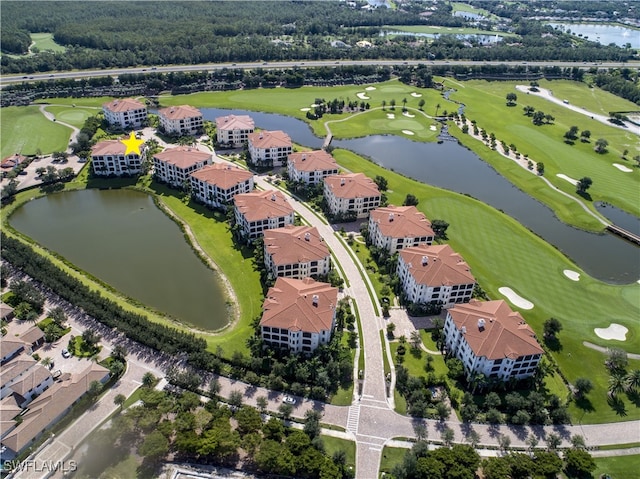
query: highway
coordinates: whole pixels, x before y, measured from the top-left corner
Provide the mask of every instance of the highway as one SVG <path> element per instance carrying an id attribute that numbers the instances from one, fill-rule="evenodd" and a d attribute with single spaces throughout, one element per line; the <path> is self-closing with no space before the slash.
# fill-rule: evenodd
<path id="1" fill-rule="evenodd" d="M 555 66 L 563 68 L 572 67 L 587 69 L 596 66 L 600 68 L 640 68 L 640 62 L 532 62 L 475 61 L 458 60 L 454 61 L 440 60 L 324 60 L 320 61 L 251 62 L 239 63 L 214 63 L 191 65 L 178 65 L 138 67 L 58 72 L 51 72 L 32 74 L 3 75 L 0 79 L 0 88 L 9 84 L 24 82 L 33 82 L 46 80 L 73 79 L 110 76 L 116 77 L 122 74 L 143 73 L 149 74 L 153 73 L 213 71 L 231 68 L 246 69 L 254 69 L 258 68 L 269 69 L 308 68 L 339 66 L 384 66 L 407 65 L 460 66 L 503 65 L 541 67 Z"/>

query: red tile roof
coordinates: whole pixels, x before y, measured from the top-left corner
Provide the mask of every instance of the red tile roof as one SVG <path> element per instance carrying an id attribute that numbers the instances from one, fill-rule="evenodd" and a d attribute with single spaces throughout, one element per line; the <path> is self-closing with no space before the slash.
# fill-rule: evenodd
<path id="1" fill-rule="evenodd" d="M 269 289 L 267 296 L 263 304 L 263 314 L 259 325 L 271 327 L 282 328 L 293 331 L 299 331 L 317 333 L 331 329 L 335 308 L 337 303 L 338 289 L 326 283 L 317 282 L 310 278 L 301 280 L 290 278 L 279 277 L 273 287 Z"/>
<path id="2" fill-rule="evenodd" d="M 188 105 L 181 105 L 179 106 L 173 106 L 161 109 L 158 112 L 159 115 L 163 116 L 168 119 L 173 120 L 185 119 L 189 118 L 202 117 L 202 113 L 196 108 L 192 106 Z"/>
<path id="3" fill-rule="evenodd" d="M 313 261 L 323 260 L 330 255 L 329 249 L 316 228 L 308 226 L 296 226 L 290 225 L 282 228 L 278 228 L 265 231 L 264 236 L 264 243 L 266 250 L 272 258 L 274 265 L 280 265 L 302 263 Z"/>
<path id="4" fill-rule="evenodd" d="M 123 112 L 135 110 L 145 109 L 147 107 L 143 103 L 137 100 L 130 98 L 126 98 L 124 99 L 117 99 L 107 103 L 103 104 L 103 107 L 113 112 Z"/>
<path id="5" fill-rule="evenodd" d="M 481 357 L 483 356 L 491 360 L 506 358 L 514 359 L 526 355 L 538 355 L 544 352 L 537 341 L 533 330 L 528 326 L 519 312 L 514 312 L 504 300 L 488 301 L 480 301 L 472 300 L 467 304 L 457 304 L 448 311 L 452 318 L 457 329 L 466 328 L 465 339 L 476 356 Z M 478 326 L 483 323 L 483 327 Z"/>
<path id="6" fill-rule="evenodd" d="M 195 148 L 184 146 L 179 146 L 174 148 L 169 148 L 160 153 L 156 153 L 154 157 L 161 161 L 175 166 L 181 169 L 185 169 L 212 158 L 212 154 L 210 153 L 200 151 Z"/>
<path id="7" fill-rule="evenodd" d="M 343 198 L 352 199 L 366 197 L 375 197 L 380 195 L 377 185 L 368 177 L 361 173 L 352 173 L 348 174 L 341 174 L 329 176 L 323 179 L 336 198 Z"/>
<path id="8" fill-rule="evenodd" d="M 1 168 L 13 168 L 17 166 L 25 160 L 28 158 L 19 154 L 15 154 L 10 156 L 3 159 L 0 165 Z"/>
<path id="9" fill-rule="evenodd" d="M 410 272 L 417 284 L 433 286 L 446 286 L 475 283 L 475 278 L 471 273 L 468 265 L 459 254 L 454 251 L 449 245 L 421 245 L 405 248 L 399 252 L 402 259 L 405 264 L 411 264 Z"/>
<path id="10" fill-rule="evenodd" d="M 253 130 L 255 127 L 254 120 L 250 116 L 246 115 L 227 115 L 225 116 L 216 118 L 216 128 L 219 130 Z"/>
<path id="11" fill-rule="evenodd" d="M 251 133 L 248 136 L 248 141 L 255 148 L 262 149 L 266 149 L 282 147 L 288 147 L 293 146 L 289 135 L 280 130 L 276 130 L 274 131 L 263 131 Z"/>
<path id="12" fill-rule="evenodd" d="M 338 165 L 333 157 L 327 152 L 323 150 L 313 150 L 315 151 L 296 152 L 289 155 L 288 160 L 289 163 L 294 165 L 294 168 L 298 171 L 315 171 L 336 170 L 338 169 Z"/>
<path id="13" fill-rule="evenodd" d="M 208 165 L 197 171 L 192 173 L 191 176 L 206 183 L 217 186 L 219 188 L 225 190 L 229 189 L 238 184 L 246 181 L 254 175 L 250 172 L 226 163 L 215 163 L 211 165 Z"/>
<path id="14" fill-rule="evenodd" d="M 431 227 L 431 223 L 422 212 L 418 211 L 415 206 L 396 206 L 390 205 L 387 207 L 380 207 L 370 212 L 370 217 L 378 224 L 378 228 L 384 237 L 388 237 L 397 238 L 430 236 L 433 237 L 434 233 Z"/>
<path id="15" fill-rule="evenodd" d="M 275 218 L 287 216 L 294 212 L 293 208 L 288 202 L 282 192 L 278 191 L 263 191 L 258 192 L 239 194 L 234 197 L 234 204 L 243 215 L 247 221 L 251 222 L 271 218 Z"/>
<path id="16" fill-rule="evenodd" d="M 94 145 L 92 149 L 91 156 L 107 156 L 109 155 L 114 156 L 124 156 L 126 150 L 126 146 L 119 140 L 103 140 Z"/>

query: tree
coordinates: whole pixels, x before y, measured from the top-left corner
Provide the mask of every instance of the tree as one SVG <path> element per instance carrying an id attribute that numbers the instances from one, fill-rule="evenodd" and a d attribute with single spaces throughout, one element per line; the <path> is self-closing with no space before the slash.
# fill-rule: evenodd
<path id="1" fill-rule="evenodd" d="M 580 478 L 591 477 L 591 473 L 596 469 L 596 464 L 591 455 L 586 451 L 582 449 L 571 449 L 566 451 L 564 455 L 565 463 L 565 470 L 568 476 L 572 478 Z"/>
<path id="2" fill-rule="evenodd" d="M 266 412 L 268 405 L 268 400 L 266 396 L 260 396 L 256 398 L 256 403 L 260 412 L 264 414 Z"/>
<path id="3" fill-rule="evenodd" d="M 507 102 L 507 106 L 516 106 L 517 96 L 515 93 L 511 92 L 509 93 L 507 93 L 506 98 Z"/>
<path id="4" fill-rule="evenodd" d="M 539 176 L 542 176 L 544 173 L 544 163 L 542 162 L 537 162 L 536 165 L 536 170 Z"/>
<path id="5" fill-rule="evenodd" d="M 124 362 L 128 353 L 126 347 L 120 344 L 116 344 L 118 345 L 115 345 L 111 353 L 111 357 L 120 361 Z"/>
<path id="6" fill-rule="evenodd" d="M 120 408 L 121 409 L 123 405 L 126 400 L 126 396 L 123 395 L 123 394 L 119 394 L 115 396 L 113 400 L 114 404 Z"/>
<path id="7" fill-rule="evenodd" d="M 608 348 L 607 352 L 608 356 L 607 360 L 605 362 L 607 369 L 611 372 L 618 372 L 622 373 L 628 365 L 628 357 L 626 351 L 619 348 Z"/>
<path id="8" fill-rule="evenodd" d="M 554 433 L 549 433 L 546 438 L 545 441 L 546 441 L 548 450 L 553 451 L 557 449 L 560 445 L 562 441 L 562 440 L 558 434 Z"/>
<path id="9" fill-rule="evenodd" d="M 573 141 L 577 139 L 578 138 L 578 134 L 579 128 L 576 126 L 571 126 L 569 130 L 564 134 L 564 138 L 568 141 Z"/>
<path id="10" fill-rule="evenodd" d="M 572 435 L 570 439 L 571 444 L 574 449 L 586 449 L 586 445 L 584 437 L 580 435 Z"/>
<path id="11" fill-rule="evenodd" d="M 580 135 L 580 141 L 584 143 L 588 143 L 590 138 L 591 134 L 590 130 L 583 130 Z"/>
<path id="12" fill-rule="evenodd" d="M 410 336 L 410 342 L 412 349 L 417 350 L 419 350 L 422 343 L 422 340 L 419 332 L 417 331 L 413 331 Z"/>
<path id="13" fill-rule="evenodd" d="M 640 369 L 635 369 L 627 374 L 624 379 L 625 383 L 625 391 L 630 392 L 637 391 L 640 387 Z"/>
<path id="14" fill-rule="evenodd" d="M 383 112 L 386 108 L 386 100 L 383 100 L 382 102 L 382 106 Z"/>
<path id="15" fill-rule="evenodd" d="M 434 116 L 438 117 L 438 112 L 441 106 L 439 103 L 437 103 L 435 109 L 435 114 Z"/>
<path id="16" fill-rule="evenodd" d="M 528 106 L 523 107 L 524 114 L 529 117 L 533 116 L 534 111 L 535 113 L 535 108 L 527 105 Z"/>
<path id="17" fill-rule="evenodd" d="M 99 342 L 101 338 L 100 335 L 89 329 L 83 330 L 82 337 L 83 340 L 89 348 L 94 348 Z"/>
<path id="18" fill-rule="evenodd" d="M 431 225 L 432 228 L 435 234 L 436 239 L 447 239 L 446 232 L 450 224 L 444 220 L 440 219 L 433 219 Z"/>
<path id="19" fill-rule="evenodd" d="M 386 178 L 380 175 L 377 175 L 373 180 L 376 184 L 381 192 L 386 191 L 387 191 L 388 187 L 388 182 Z"/>
<path id="20" fill-rule="evenodd" d="M 90 397 L 95 398 L 99 395 L 103 388 L 103 386 L 99 381 L 93 380 L 89 385 L 87 392 L 88 393 Z"/>
<path id="21" fill-rule="evenodd" d="M 49 311 L 48 316 L 58 327 L 64 328 L 67 319 L 66 315 L 61 307 L 56 307 Z"/>
<path id="22" fill-rule="evenodd" d="M 320 432 L 320 426 L 321 412 L 314 410 L 309 410 L 305 412 L 305 423 L 303 429 L 304 433 L 308 435 L 311 440 L 319 436 Z"/>
<path id="23" fill-rule="evenodd" d="M 394 337 L 394 332 L 396 328 L 396 324 L 391 322 L 387 324 L 386 328 L 387 336 L 389 339 L 393 339 Z"/>
<path id="24" fill-rule="evenodd" d="M 548 338 L 555 338 L 558 333 L 563 329 L 561 322 L 555 318 L 550 318 L 544 322 L 543 326 L 544 336 Z"/>
<path id="25" fill-rule="evenodd" d="M 18 188 L 19 182 L 15 179 L 11 179 L 8 183 L 8 184 L 3 187 L 0 194 L 3 200 L 4 199 L 9 198 L 16 194 Z"/>
<path id="26" fill-rule="evenodd" d="M 293 411 L 293 406 L 287 403 L 283 403 L 279 405 L 278 410 L 282 416 L 284 420 L 288 420 L 290 418 L 291 414 Z"/>
<path id="27" fill-rule="evenodd" d="M 562 461 L 555 452 L 536 451 L 532 466 L 533 472 L 536 476 L 535 477 L 540 476 L 554 478 L 562 470 Z"/>
<path id="28" fill-rule="evenodd" d="M 49 369 L 50 369 L 51 365 L 55 364 L 53 360 L 49 355 L 41 360 L 41 364 L 45 367 Z"/>
<path id="29" fill-rule="evenodd" d="M 441 439 L 443 443 L 446 447 L 451 447 L 452 444 L 455 437 L 455 435 L 454 431 L 450 427 L 446 426 L 442 429 L 441 434 Z"/>
<path id="30" fill-rule="evenodd" d="M 539 126 L 543 124 L 545 116 L 544 112 L 540 111 L 535 111 L 532 116 L 532 122 L 534 125 Z"/>
<path id="31" fill-rule="evenodd" d="M 407 194 L 403 203 L 403 206 L 416 206 L 420 203 L 416 196 L 413 196 L 415 195 L 408 193 L 410 194 Z"/>
<path id="32" fill-rule="evenodd" d="M 589 177 L 582 177 L 578 182 L 576 186 L 576 192 L 579 194 L 585 194 L 587 190 L 591 187 L 592 183 L 593 183 L 591 178 Z"/>
<path id="33" fill-rule="evenodd" d="M 155 384 L 156 380 L 155 376 L 150 372 L 148 372 L 143 375 L 142 379 L 142 383 L 143 387 L 148 388 L 150 388 Z"/>
<path id="34" fill-rule="evenodd" d="M 157 460 L 164 456 L 169 451 L 169 444 L 167 439 L 160 431 L 153 431 L 145 437 L 142 443 L 138 449 L 138 453 L 153 460 Z"/>
<path id="35" fill-rule="evenodd" d="M 395 99 L 391 99 L 390 102 L 390 106 L 392 111 L 393 110 L 395 109 L 396 101 Z"/>
<path id="36" fill-rule="evenodd" d="M 244 405 L 235 413 L 234 417 L 237 422 L 237 429 L 241 436 L 243 436 L 251 432 L 258 431 L 262 426 L 262 419 L 258 410 L 252 407 Z"/>
<path id="37" fill-rule="evenodd" d="M 614 371 L 611 377 L 609 377 L 608 384 L 608 393 L 611 398 L 615 398 L 619 394 L 625 391 L 625 379 L 623 375 L 618 371 Z"/>
<path id="38" fill-rule="evenodd" d="M 575 393 L 577 397 L 582 397 L 589 393 L 593 388 L 593 384 L 590 379 L 586 378 L 577 378 L 575 384 Z"/>
<path id="39" fill-rule="evenodd" d="M 422 97 L 419 101 L 418 105 L 420 110 L 423 110 L 423 108 L 425 104 L 425 101 Z"/>
<path id="40" fill-rule="evenodd" d="M 233 406 L 234 407 L 241 407 L 243 402 L 243 393 L 239 390 L 233 390 L 230 394 L 228 400 L 229 405 Z"/>
<path id="41" fill-rule="evenodd" d="M 498 438 L 498 444 L 500 449 L 503 453 L 509 450 L 511 444 L 511 440 L 510 437 L 504 434 L 500 434 Z"/>
<path id="42" fill-rule="evenodd" d="M 595 147 L 594 149 L 596 153 L 601 154 L 603 154 L 607 152 L 608 142 L 605 138 L 600 138 L 596 140 Z"/>

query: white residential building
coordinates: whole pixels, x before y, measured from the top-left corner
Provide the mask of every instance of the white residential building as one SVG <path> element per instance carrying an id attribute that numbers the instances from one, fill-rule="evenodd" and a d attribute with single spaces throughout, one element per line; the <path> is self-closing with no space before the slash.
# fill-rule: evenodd
<path id="1" fill-rule="evenodd" d="M 422 304 L 435 303 L 447 308 L 455 304 L 468 302 L 471 298 L 476 281 L 464 259 L 448 245 L 419 245 L 400 250 L 398 258 L 397 273 L 404 292 L 409 301 Z"/>
<path id="2" fill-rule="evenodd" d="M 144 126 L 147 122 L 147 109 L 144 103 L 137 100 L 129 98 L 117 99 L 107 103 L 103 104 L 103 110 L 106 120 L 110 125 L 117 126 L 123 129 L 138 128 Z"/>
<path id="3" fill-rule="evenodd" d="M 391 253 L 401 249 L 422 244 L 431 244 L 435 236 L 429 220 L 414 206 L 391 206 L 381 207 L 370 212 L 368 228 L 370 241 L 374 246 L 387 250 Z"/>
<path id="4" fill-rule="evenodd" d="M 317 282 L 310 278 L 298 279 L 279 277 L 273 287 L 269 289 L 263 305 L 263 313 L 260 323 L 261 336 L 265 343 L 277 348 L 286 349 L 293 353 L 312 353 L 318 346 L 329 343 L 335 324 L 336 307 L 338 296 L 338 289 L 326 283 Z"/>
<path id="5" fill-rule="evenodd" d="M 338 174 L 339 168 L 334 158 L 327 152 L 323 150 L 316 150 L 312 151 L 291 153 L 288 158 L 287 167 L 290 180 L 294 182 L 300 181 L 308 185 L 314 185 L 322 182 L 325 177 Z"/>
<path id="6" fill-rule="evenodd" d="M 93 171 L 95 175 L 104 176 L 115 175 L 115 176 L 140 174 L 142 170 L 142 157 L 133 152 L 125 156 L 126 146 L 119 140 L 104 140 L 93 146 L 91 154 Z M 146 147 L 141 144 L 140 149 L 143 157 Z"/>
<path id="7" fill-rule="evenodd" d="M 218 143 L 222 145 L 229 145 L 236 148 L 244 146 L 248 141 L 249 134 L 253 133 L 255 128 L 254 120 L 249 115 L 228 115 L 216 118 L 216 134 Z"/>
<path id="8" fill-rule="evenodd" d="M 236 222 L 240 227 L 243 236 L 248 239 L 253 239 L 262 236 L 264 230 L 283 227 L 294 223 L 294 210 L 280 191 L 263 191 L 243 194 L 239 194 L 234 197 L 235 213 Z"/>
<path id="9" fill-rule="evenodd" d="M 292 153 L 292 143 L 289 135 L 279 130 L 273 131 L 261 131 L 248 134 L 248 147 L 252 162 L 257 165 L 264 166 L 282 166 L 283 162 L 287 160 L 288 156 Z"/>
<path id="10" fill-rule="evenodd" d="M 157 153 L 153 156 L 154 166 L 154 175 L 158 180 L 169 184 L 174 187 L 183 188 L 186 184 L 190 183 L 190 174 L 212 163 L 212 154 L 200 151 L 195 148 L 183 146 L 173 148 L 169 148 L 161 152 Z"/>
<path id="11" fill-rule="evenodd" d="M 376 184 L 369 178 L 361 173 L 352 173 L 334 175 L 324 178 L 324 197 L 332 215 L 342 215 L 355 214 L 356 218 L 363 218 L 367 216 L 371 210 L 375 209 L 380 205 L 381 195 Z"/>
<path id="12" fill-rule="evenodd" d="M 523 379 L 533 375 L 544 352 L 537 340 L 533 331 L 526 323 L 520 313 L 512 311 L 506 302 L 502 300 L 481 302 L 473 299 L 467 304 L 459 304 L 448 310 L 444 326 L 445 342 L 448 353 L 453 355 L 462 361 L 468 378 L 480 373 L 489 379 L 505 381 L 512 379 Z"/>
<path id="13" fill-rule="evenodd" d="M 285 276 L 301 279 L 309 276 L 324 275 L 329 273 L 331 267 L 330 250 L 315 227 L 307 226 L 289 226 L 282 228 L 271 229 L 264 232 L 264 257 L 265 265 L 273 277 Z"/>
<path id="14" fill-rule="evenodd" d="M 226 163 L 214 163 L 203 168 L 195 172 L 191 173 L 190 177 L 192 193 L 198 201 L 212 207 L 226 209 L 228 205 L 232 204 L 234 197 L 238 194 L 250 193 L 254 188 L 254 178 L 252 173 L 248 171 Z"/>
<path id="15" fill-rule="evenodd" d="M 187 105 L 173 106 L 161 109 L 158 112 L 161 127 L 167 134 L 188 135 L 195 135 L 203 130 L 203 115 L 197 108 Z"/>

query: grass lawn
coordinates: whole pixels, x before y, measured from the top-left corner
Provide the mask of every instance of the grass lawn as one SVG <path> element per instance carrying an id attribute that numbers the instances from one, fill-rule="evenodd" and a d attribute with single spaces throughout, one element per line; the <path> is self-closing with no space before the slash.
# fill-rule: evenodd
<path id="1" fill-rule="evenodd" d="M 640 205 L 637 194 L 640 177 L 640 169 L 634 168 L 629 174 L 614 168 L 613 163 L 623 164 L 628 167 L 632 167 L 631 160 L 621 159 L 624 149 L 630 150 L 629 159 L 638 153 L 637 135 L 603 124 L 586 116 L 541 98 L 517 92 L 518 98 L 516 107 L 506 107 L 505 95 L 510 92 L 516 92 L 515 86 L 525 82 L 490 82 L 478 80 L 460 82 L 446 81 L 457 90 L 450 98 L 463 102 L 467 118 L 476 120 L 479 128 L 483 128 L 508 144 L 515 144 L 520 153 L 528 155 L 533 162 L 543 162 L 545 166 L 545 177 L 560 189 L 575 196 L 575 188 L 569 182 L 555 176 L 562 173 L 576 179 L 588 176 L 594 181 L 589 191 L 594 200 L 604 200 L 640 217 Z M 587 104 L 595 108 L 599 101 L 605 106 L 612 95 L 601 95 L 600 91 L 575 82 L 558 81 L 548 86 L 574 99 L 577 105 Z M 554 116 L 554 123 L 537 127 L 532 124 L 531 119 L 523 114 L 523 107 L 527 105 Z M 563 140 L 563 134 L 572 126 L 576 126 L 581 130 L 591 130 L 591 143 L 583 143 L 578 140 L 574 145 L 566 145 Z M 511 180 L 513 175 L 513 168 L 504 168 L 506 161 L 498 162 L 493 156 L 486 159 Z M 609 142 L 608 153 L 598 154 L 593 151 L 594 143 L 599 138 L 604 138 Z M 615 109 L 637 110 L 637 106 L 630 102 L 619 99 L 615 103 Z M 524 190 L 533 195 L 540 193 L 529 185 Z M 583 97 L 590 100 L 583 102 L 579 98 Z M 574 93 L 569 95 L 571 89 Z"/>
<path id="2" fill-rule="evenodd" d="M 380 472 L 391 472 L 394 466 L 401 463 L 408 449 L 385 446 L 383 449 L 380 467 Z"/>
<path id="3" fill-rule="evenodd" d="M 488 18 L 497 19 L 497 17 L 487 10 L 481 8 L 477 8 L 465 3 L 455 2 L 451 2 L 452 10 L 452 14 L 458 11 L 474 13 L 482 15 Z"/>
<path id="4" fill-rule="evenodd" d="M 448 234 L 452 248 L 460 253 L 470 265 L 475 277 L 492 299 L 504 299 L 497 289 L 507 285 L 536 305 L 532 310 L 521 312 L 541 338 L 543 322 L 550 317 L 558 318 L 565 328 L 559 335 L 563 349 L 553 354 L 570 382 L 587 373 L 596 386 L 589 396 L 596 411 L 584 412 L 583 423 L 640 419 L 640 409 L 625 398 L 626 416 L 617 414 L 606 402 L 607 376 L 604 366 L 604 355 L 581 345 L 584 340 L 607 347 L 612 345 L 594 334 L 593 327 L 608 327 L 611 317 L 629 329 L 626 342 L 615 344 L 631 352 L 639 352 L 640 338 L 637 327 L 640 299 L 640 286 L 635 283 L 628 285 L 610 285 L 591 278 L 555 248 L 530 232 L 516 221 L 491 207 L 471 198 L 414 181 L 382 168 L 347 151 L 336 149 L 333 153 L 340 165 L 353 171 L 361 171 L 370 177 L 383 174 L 389 182 L 388 196 L 390 204 L 400 204 L 407 193 L 411 192 L 421 201 L 417 208 L 430 217 L 442 218 L 450 223 Z M 582 273 L 578 284 L 567 279 L 563 273 L 564 268 Z M 629 369 L 640 368 L 640 361 L 630 361 Z M 583 412 L 572 406 L 572 416 Z"/>
<path id="5" fill-rule="evenodd" d="M 601 474 L 609 474 L 612 479 L 625 479 L 634 477 L 640 469 L 640 455 L 632 455 L 630 456 L 621 456 L 598 458 L 594 458 L 597 468 L 592 474 L 594 478 L 599 478 Z"/>
<path id="6" fill-rule="evenodd" d="M 505 37 L 517 37 L 517 35 L 512 33 L 491 31 L 474 28 L 445 27 L 439 26 L 417 25 L 385 25 L 384 29 L 388 31 L 396 31 L 412 33 L 435 34 L 442 34 L 481 35 L 485 35 Z M 476 13 L 480 13 L 477 9 L 475 10 L 468 10 Z"/>
<path id="7" fill-rule="evenodd" d="M 355 442 L 331 436 L 321 435 L 323 443 L 325 447 L 325 452 L 330 458 L 336 451 L 341 450 L 345 451 L 346 455 L 346 464 L 348 467 L 355 468 L 355 462 L 356 446 Z"/>
<path id="8" fill-rule="evenodd" d="M 53 34 L 49 33 L 31 33 L 30 35 L 33 42 L 32 48 L 35 47 L 42 51 L 62 52 L 66 51 L 66 47 L 56 43 L 53 38 Z"/>
<path id="9" fill-rule="evenodd" d="M 33 103 L 43 104 L 58 105 L 65 105 L 81 107 L 92 107 L 101 109 L 103 104 L 112 100 L 112 97 L 90 97 L 86 98 L 50 98 L 38 100 Z"/>
<path id="10" fill-rule="evenodd" d="M 1 109 L 1 124 L 0 129 L 2 159 L 14 153 L 21 153 L 25 155 L 35 155 L 39 149 L 44 155 L 56 151 L 65 151 L 69 141 L 71 130 L 67 127 L 57 124 L 46 119 L 37 106 L 27 106 L 25 107 L 6 107 Z"/>
<path id="11" fill-rule="evenodd" d="M 85 108 L 79 107 L 75 108 L 66 106 L 49 106 L 45 109 L 56 116 L 54 117 L 59 121 L 70 124 L 78 128 L 82 128 L 86 119 L 97 114 L 101 110 L 90 108 Z"/>
<path id="12" fill-rule="evenodd" d="M 364 244 L 354 241 L 353 245 L 350 247 L 362 264 L 366 271 L 376 292 L 377 298 L 381 298 L 385 295 L 382 294 L 382 289 L 385 285 L 382 280 L 382 275 L 377 265 L 371 256 L 369 248 Z M 391 293 L 387 295 L 387 296 L 392 304 L 395 296 L 392 291 Z"/>

